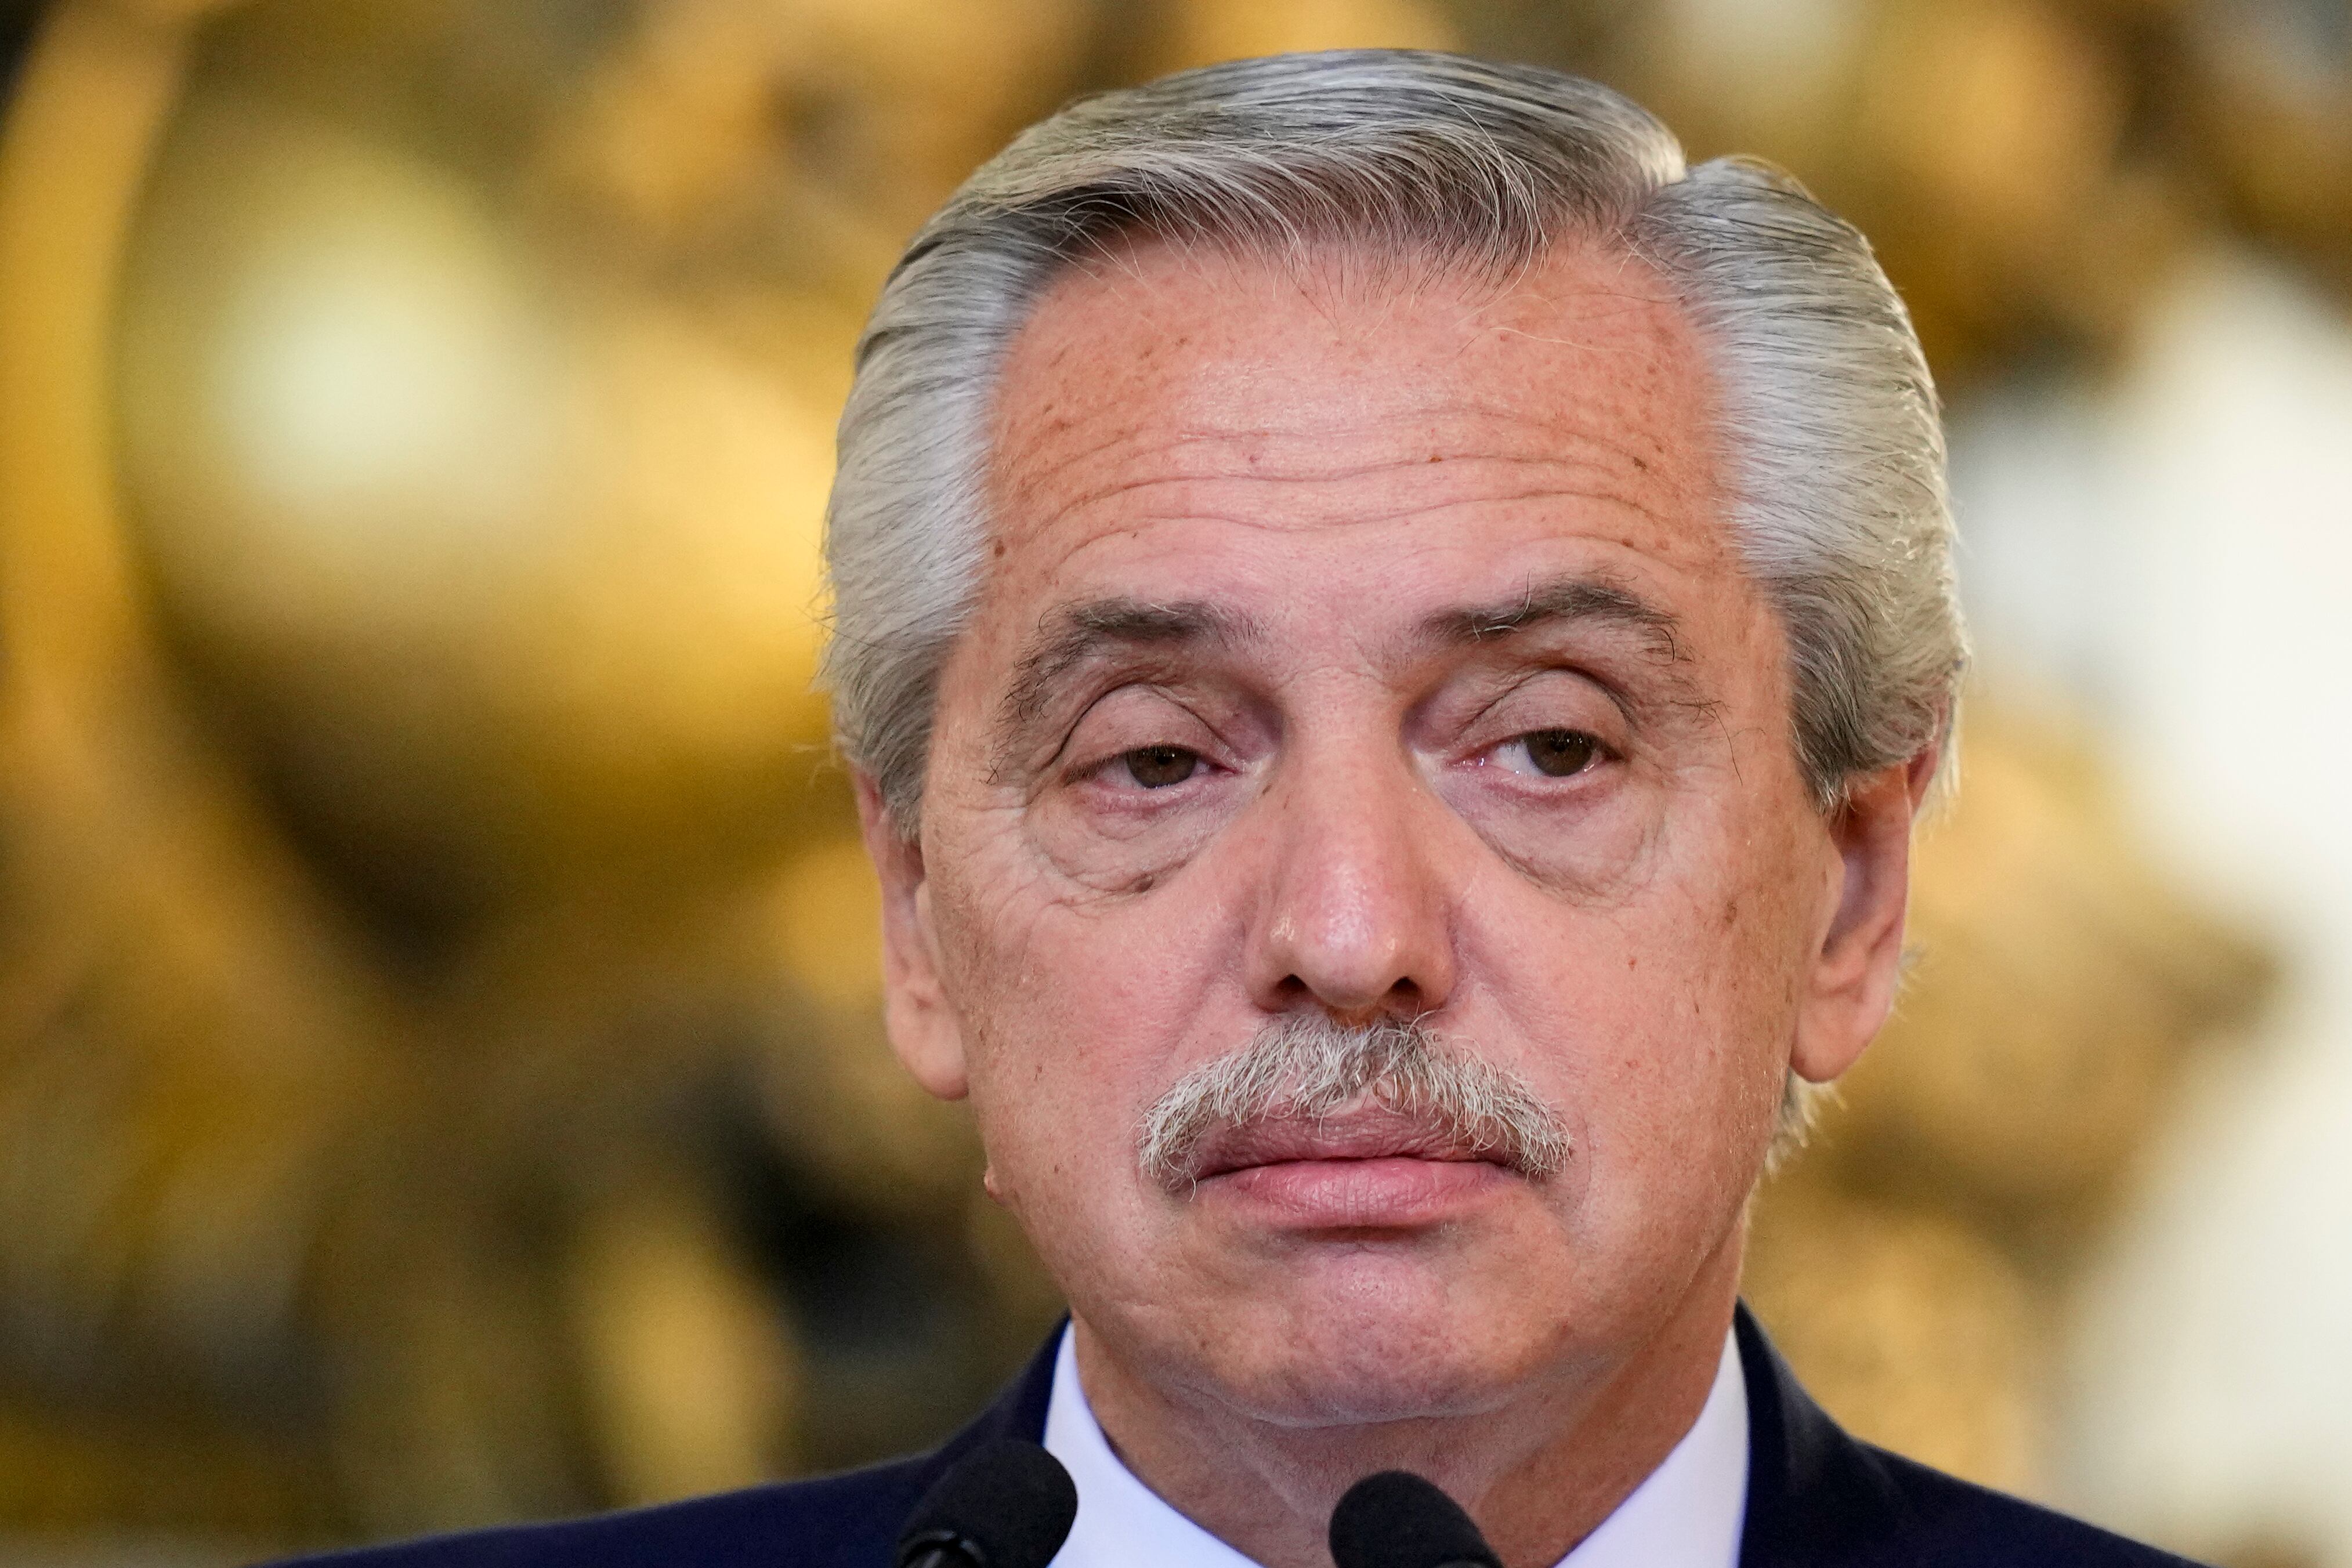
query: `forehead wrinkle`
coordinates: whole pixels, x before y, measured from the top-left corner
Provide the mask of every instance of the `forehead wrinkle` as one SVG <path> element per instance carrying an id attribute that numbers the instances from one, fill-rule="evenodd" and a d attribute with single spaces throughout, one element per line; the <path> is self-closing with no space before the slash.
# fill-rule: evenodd
<path id="1" fill-rule="evenodd" d="M 1458 475 L 1465 465 L 1542 466 L 1650 476 L 1646 482 L 1671 488 L 1686 486 L 1700 476 L 1679 474 L 1665 445 L 1653 433 L 1636 428 L 1631 440 L 1591 428 L 1566 430 L 1505 399 L 1475 399 L 1389 411 L 1323 428 L 1276 428 L 1262 424 L 1192 424 L 1160 434 L 1130 414 L 1082 445 L 1054 440 L 1075 425 L 1101 423 L 1083 417 L 1062 420 L 1041 439 L 1005 444 L 999 451 L 996 477 L 1010 494 L 1042 499 L 1062 487 L 1055 509 L 1073 510 L 1155 482 L 1256 477 L 1276 481 L 1341 481 L 1446 464 Z M 1078 475 L 1088 468 L 1132 468 L 1141 465 L 1150 472 L 1082 488 Z M 1332 448 L 1366 444 L 1400 455 L 1357 461 Z M 1463 422 L 1489 422 L 1469 443 L 1451 427 Z"/>
<path id="2" fill-rule="evenodd" d="M 1344 517 L 1328 518 L 1223 510 L 1213 507 L 1195 506 L 1163 511 L 1139 511 L 1129 520 L 1131 525 L 1214 523 L 1259 533 L 1286 532 L 1304 528 L 1347 529 L 1426 521 L 1438 528 L 1448 515 L 1467 508 L 1486 508 L 1563 500 L 1619 510 L 1649 522 L 1658 516 L 1638 500 L 1609 494 L 1545 487 L 1519 492 L 1466 497 L 1450 497 L 1372 510 L 1350 507 Z M 1429 549 L 1437 549 L 1460 537 L 1458 533 L 1433 533 L 1426 542 Z"/>
<path id="3" fill-rule="evenodd" d="M 1658 504 L 1672 496 L 1675 486 L 1637 477 L 1646 470 L 1610 461 L 1580 462 L 1555 454 L 1452 456 L 1408 455 L 1299 472 L 1261 465 L 1211 472 L 1150 473 L 1107 479 L 1092 488 L 1051 497 L 1051 512 L 1031 518 L 1034 527 L 1077 517 L 1125 499 L 1132 503 L 1118 517 L 1122 528 L 1163 521 L 1219 520 L 1253 527 L 1301 520 L 1294 512 L 1274 520 L 1253 517 L 1217 492 L 1263 486 L 1271 493 L 1295 497 L 1328 487 L 1345 498 L 1349 485 L 1387 476 L 1428 475 L 1428 482 L 1387 497 L 1381 506 L 1344 505 L 1345 515 L 1312 519 L 1326 524 L 1381 523 L 1445 513 L 1460 507 L 1504 507 L 1557 499 L 1620 507 L 1653 523 L 1665 520 Z M 1192 504 L 1164 507 L 1148 503 L 1153 493 L 1190 487 L 1204 492 Z M 1483 470 L 1491 475 L 1491 486 L 1463 493 L 1462 474 Z M 1437 486 L 1454 493 L 1432 495 Z"/>
<path id="4" fill-rule="evenodd" d="M 1217 409 L 1190 408 L 1173 428 L 1156 435 L 1152 444 L 1174 450 L 1260 441 L 1322 444 L 1344 439 L 1389 440 L 1403 435 L 1421 444 L 1444 442 L 1463 423 L 1477 424 L 1481 443 L 1511 436 L 1511 443 L 1542 450 L 1582 444 L 1625 452 L 1629 444 L 1597 428 L 1590 419 L 1564 419 L 1526 394 L 1465 392 L 1420 396 L 1384 406 L 1331 409 L 1329 402 L 1307 405 L 1339 414 L 1320 421 L 1296 417 L 1281 420 L 1219 418 Z M 1152 421 L 1137 411 L 1152 406 L 1138 400 L 1164 389 L 1127 386 L 1114 392 L 1094 389 L 1078 406 L 1053 398 L 1042 411 L 1009 405 L 1000 410 L 998 454 L 1045 464 L 1041 477 L 1099 454 L 1151 428 Z M 1107 433 L 1079 436 L 1071 433 L 1110 424 Z M 1052 451 L 1075 440 L 1086 442 L 1069 452 Z M 1255 392 L 1254 378 L 1244 377 L 1242 392 Z M 1637 423 L 1631 434 L 1654 434 Z"/>
<path id="5" fill-rule="evenodd" d="M 1426 546 L 1438 549 L 1465 537 L 1461 526 L 1447 522 L 1454 514 L 1560 503 L 1600 508 L 1654 526 L 1666 520 L 1648 498 L 1613 489 L 1541 484 L 1467 496 L 1453 495 L 1401 499 L 1376 508 L 1350 506 L 1319 517 L 1296 502 L 1283 507 L 1259 506 L 1236 509 L 1216 496 L 1190 497 L 1163 506 L 1133 505 L 1120 514 L 1120 533 L 1161 524 L 1219 524 L 1261 535 L 1321 528 L 1346 530 L 1426 521 L 1431 529 Z M 1259 486 L 1286 496 L 1334 481 L 1248 476 L 1224 480 L 1175 479 L 1140 480 L 1106 491 L 1105 498 L 1151 491 L 1208 486 Z M 1075 503 L 1064 516 L 1084 510 L 1086 502 Z"/>

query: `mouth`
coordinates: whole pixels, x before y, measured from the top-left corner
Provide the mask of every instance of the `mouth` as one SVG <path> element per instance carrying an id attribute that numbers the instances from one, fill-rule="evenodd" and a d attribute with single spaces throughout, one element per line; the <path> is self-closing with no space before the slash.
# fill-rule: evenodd
<path id="1" fill-rule="evenodd" d="M 1319 1118 L 1276 1117 L 1219 1129 L 1202 1141 L 1193 1164 L 1192 1198 L 1279 1228 L 1351 1231 L 1410 1229 L 1440 1223 L 1521 1180 L 1501 1150 L 1466 1141 L 1457 1133 L 1410 1114 L 1374 1107 Z"/>
<path id="2" fill-rule="evenodd" d="M 1325 1117 L 1274 1117 L 1219 1130 L 1202 1140 L 1196 1153 L 1192 1177 L 1197 1184 L 1254 1169 L 1297 1164 L 1347 1163 L 1399 1160 L 1508 1166 L 1501 1150 L 1467 1142 L 1455 1131 L 1384 1108 L 1370 1107 Z"/>

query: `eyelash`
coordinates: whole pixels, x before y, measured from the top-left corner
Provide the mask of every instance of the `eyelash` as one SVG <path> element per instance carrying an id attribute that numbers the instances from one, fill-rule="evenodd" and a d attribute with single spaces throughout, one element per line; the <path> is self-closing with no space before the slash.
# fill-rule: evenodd
<path id="1" fill-rule="evenodd" d="M 1516 776 L 1562 782 L 1585 777 L 1622 754 L 1589 731 L 1561 727 L 1550 727 L 1513 736 L 1480 754 L 1479 762 L 1498 761 L 1513 747 L 1525 750 L 1530 767 L 1522 768 L 1502 764 Z M 1126 773 L 1124 784 L 1149 795 L 1174 789 L 1199 778 L 1212 764 L 1205 755 L 1194 748 L 1169 742 L 1135 747 L 1113 754 L 1082 771 L 1082 776 L 1097 779 L 1123 768 Z M 1567 771 L 1555 772 L 1546 768 L 1537 756 L 1536 743 L 1555 737 L 1583 751 Z M 1180 759 L 1188 763 L 1182 776 L 1154 784 L 1146 778 L 1138 764 L 1171 765 Z"/>
<path id="2" fill-rule="evenodd" d="M 1208 760 L 1203 754 L 1192 747 L 1169 743 L 1147 745 L 1115 754 L 1090 770 L 1097 776 L 1125 766 L 1129 781 L 1146 792 L 1159 792 L 1177 788 L 1199 777 Z M 1154 758 L 1156 754 L 1173 754 L 1174 758 L 1189 758 L 1190 763 L 1182 777 L 1157 784 L 1147 782 L 1137 770 L 1137 760 Z"/>
<path id="3" fill-rule="evenodd" d="M 1472 761 L 1478 766 L 1498 766 L 1514 777 L 1530 781 L 1525 788 L 1570 787 L 1612 762 L 1622 760 L 1622 753 L 1589 731 L 1557 725 L 1515 734 L 1476 754 Z M 1538 758 L 1534 744 L 1548 737 L 1557 737 L 1582 748 L 1582 755 L 1571 769 L 1562 772 L 1550 772 Z M 1506 758 L 1515 747 L 1526 756 L 1528 766 L 1515 766 Z"/>

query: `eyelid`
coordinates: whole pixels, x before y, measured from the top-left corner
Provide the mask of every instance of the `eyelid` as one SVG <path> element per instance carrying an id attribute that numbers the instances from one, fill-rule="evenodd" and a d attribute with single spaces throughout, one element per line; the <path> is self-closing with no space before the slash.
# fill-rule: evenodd
<path id="1" fill-rule="evenodd" d="M 1567 730 L 1588 736 L 1615 757 L 1623 758 L 1630 749 L 1635 720 L 1623 701 L 1606 683 L 1579 666 L 1547 664 L 1523 670 L 1483 703 L 1459 730 L 1466 753 L 1484 754 L 1497 746 L 1546 731 Z M 1574 689 L 1599 693 L 1610 704 L 1605 712 L 1534 716 L 1498 712 L 1526 695 L 1528 688 L 1550 676 L 1563 676 Z"/>
<path id="2" fill-rule="evenodd" d="M 1124 748 L 1078 770 L 1075 779 L 1104 782 L 1124 793 L 1168 795 L 1197 781 L 1206 770 L 1226 770 L 1215 758 L 1197 748 L 1171 742 L 1148 742 L 1140 746 Z M 1196 768 L 1184 779 L 1167 785 L 1150 786 L 1130 777 L 1128 781 L 1118 781 L 1115 776 L 1118 768 L 1139 753 L 1161 748 L 1183 752 L 1193 758 Z"/>
<path id="3" fill-rule="evenodd" d="M 1050 772 L 1064 767 L 1077 731 L 1097 709 L 1123 692 L 1136 688 L 1165 693 L 1164 682 L 1173 672 L 1148 662 L 1129 661 L 1102 662 L 1072 673 L 1016 727 L 1016 733 L 1027 738 L 1021 750 L 1034 759 L 1038 772 Z"/>
<path id="4" fill-rule="evenodd" d="M 1091 776 L 1132 752 L 1158 746 L 1174 747 L 1195 754 L 1213 766 L 1229 769 L 1234 764 L 1221 753 L 1223 737 L 1190 706 L 1149 682 L 1131 680 L 1108 689 L 1088 702 L 1074 719 L 1048 767 L 1070 780 Z M 1080 733 L 1103 705 L 1127 691 L 1146 691 L 1172 714 L 1141 727 L 1125 742 L 1110 741 L 1107 751 L 1095 745 L 1079 747 Z"/>
<path id="5" fill-rule="evenodd" d="M 1596 755 L 1590 764 L 1570 774 L 1548 775 L 1539 771 L 1524 776 L 1545 779 L 1559 784 L 1585 777 L 1603 763 L 1624 760 L 1623 749 L 1590 730 L 1575 725 L 1548 725 L 1517 731 L 1479 750 L 1474 755 L 1482 759 L 1490 758 L 1504 748 L 1528 741 L 1537 736 L 1551 734 L 1572 735 L 1591 742 Z"/>

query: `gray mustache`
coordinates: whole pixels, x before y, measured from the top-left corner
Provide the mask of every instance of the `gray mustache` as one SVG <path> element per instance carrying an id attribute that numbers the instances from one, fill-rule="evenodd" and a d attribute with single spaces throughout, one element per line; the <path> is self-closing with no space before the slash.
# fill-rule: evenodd
<path id="1" fill-rule="evenodd" d="M 1538 1179 L 1558 1174 L 1570 1155 L 1570 1140 L 1559 1119 L 1517 1072 L 1461 1051 L 1414 1019 L 1352 1027 L 1308 1014 L 1268 1024 L 1241 1051 L 1188 1071 L 1146 1111 L 1139 1137 L 1140 1164 L 1150 1179 L 1171 1193 L 1188 1193 L 1196 1183 L 1198 1149 L 1212 1132 L 1267 1119 L 1322 1119 L 1367 1095 L 1381 1107 L 1437 1127 L 1454 1143 L 1500 1160 L 1519 1175 Z"/>

